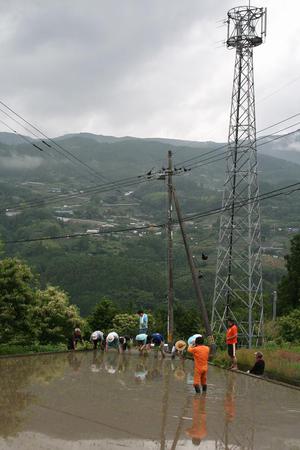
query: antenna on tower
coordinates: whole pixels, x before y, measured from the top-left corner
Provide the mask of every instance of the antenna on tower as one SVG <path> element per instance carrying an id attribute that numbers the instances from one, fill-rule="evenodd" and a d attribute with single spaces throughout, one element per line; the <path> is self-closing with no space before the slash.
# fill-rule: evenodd
<path id="1" fill-rule="evenodd" d="M 227 14 L 227 47 L 236 49 L 235 67 L 231 105 L 226 173 L 223 196 L 223 212 L 221 216 L 220 223 L 216 276 L 212 312 L 212 328 L 216 333 L 226 328 L 226 322 L 229 317 L 234 318 L 238 324 L 243 343 L 251 347 L 254 339 L 257 343 L 262 340 L 263 310 L 262 281 L 260 214 L 258 198 L 259 192 L 257 172 L 256 131 L 253 65 L 253 48 L 262 44 L 266 34 L 266 9 L 250 6 L 249 0 L 249 6 L 237 7 L 230 9 Z M 254 202 L 249 201 L 254 198 L 258 199 Z"/>

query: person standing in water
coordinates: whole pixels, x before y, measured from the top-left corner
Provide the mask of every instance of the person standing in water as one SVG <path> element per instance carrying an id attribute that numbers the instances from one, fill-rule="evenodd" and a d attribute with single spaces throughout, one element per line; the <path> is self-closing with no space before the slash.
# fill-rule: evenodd
<path id="1" fill-rule="evenodd" d="M 200 336 L 196 338 L 194 346 L 188 346 L 188 352 L 193 354 L 194 360 L 194 386 L 196 393 L 201 393 L 201 385 L 202 387 L 202 391 L 204 394 L 207 390 L 207 381 L 208 361 L 210 352 L 210 348 L 204 344 L 204 338 Z"/>

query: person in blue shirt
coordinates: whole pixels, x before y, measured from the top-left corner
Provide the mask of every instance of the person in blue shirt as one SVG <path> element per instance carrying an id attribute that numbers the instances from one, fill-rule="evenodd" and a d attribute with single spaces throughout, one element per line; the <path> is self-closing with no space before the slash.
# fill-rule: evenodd
<path id="1" fill-rule="evenodd" d="M 147 334 L 148 332 L 148 316 L 143 310 L 139 310 L 137 313 L 139 317 L 139 334 Z"/>
<path id="2" fill-rule="evenodd" d="M 162 358 L 165 358 L 164 347 L 164 340 L 163 336 L 159 333 L 155 333 L 151 334 L 151 344 L 153 344 L 154 348 L 155 349 L 161 352 Z"/>

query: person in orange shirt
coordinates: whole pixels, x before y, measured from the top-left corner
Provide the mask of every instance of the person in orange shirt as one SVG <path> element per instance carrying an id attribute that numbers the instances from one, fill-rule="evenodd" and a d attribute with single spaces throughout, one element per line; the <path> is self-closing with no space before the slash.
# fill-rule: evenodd
<path id="1" fill-rule="evenodd" d="M 207 380 L 208 360 L 210 352 L 209 347 L 204 345 L 204 340 L 202 336 L 196 338 L 194 346 L 188 346 L 188 352 L 193 354 L 194 360 L 194 386 L 196 393 L 200 393 L 200 386 L 202 386 L 202 391 L 203 393 L 207 391 Z"/>
<path id="2" fill-rule="evenodd" d="M 231 359 L 231 365 L 230 369 L 237 369 L 237 365 L 236 350 L 238 335 L 238 329 L 233 320 L 232 319 L 228 319 L 228 327 L 226 333 L 226 342 L 228 350 L 228 354 Z"/>

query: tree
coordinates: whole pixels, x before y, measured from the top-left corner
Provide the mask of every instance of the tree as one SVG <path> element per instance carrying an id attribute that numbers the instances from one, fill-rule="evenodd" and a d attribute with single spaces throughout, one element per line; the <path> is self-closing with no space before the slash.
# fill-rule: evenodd
<path id="1" fill-rule="evenodd" d="M 0 343 L 24 343 L 32 342 L 37 337 L 37 331 L 35 326 L 34 311 L 36 304 L 36 298 L 34 288 L 34 277 L 29 267 L 16 258 L 6 258 L 0 262 Z"/>
<path id="2" fill-rule="evenodd" d="M 113 330 L 117 332 L 120 335 L 125 336 L 123 335 L 128 335 L 132 337 L 136 335 L 138 331 L 139 322 L 138 319 L 137 315 L 124 313 L 122 314 L 118 314 L 114 317 L 113 322 Z"/>
<path id="3" fill-rule="evenodd" d="M 134 337 L 138 333 L 139 327 L 139 319 L 137 314 L 133 314 L 121 313 L 123 314 L 118 314 L 114 317 L 113 322 L 113 329 L 120 335 L 128 335 Z M 157 331 L 154 329 L 155 323 L 152 314 L 148 314 L 148 328 L 150 333 Z"/>
<path id="4" fill-rule="evenodd" d="M 95 307 L 91 315 L 88 319 L 88 322 L 92 329 L 93 330 L 100 330 L 106 332 L 112 328 L 113 324 L 113 320 L 115 316 L 118 312 L 118 309 L 114 303 L 110 300 L 104 297 Z"/>
<path id="5" fill-rule="evenodd" d="M 175 335 L 179 338 L 186 339 L 195 333 L 201 332 L 204 328 L 201 323 L 201 317 L 198 311 L 194 308 L 185 308 L 180 304 L 175 304 L 174 313 Z"/>
<path id="6" fill-rule="evenodd" d="M 38 330 L 38 336 L 40 343 L 44 344 L 49 343 L 57 343 L 66 341 L 67 338 L 71 336 L 75 327 L 84 328 L 84 320 L 80 317 L 79 310 L 75 305 L 69 305 L 69 299 L 66 293 L 59 289 L 51 286 L 48 286 L 46 290 L 38 290 L 36 294 L 38 303 L 35 309 L 35 318 L 37 322 Z"/>
<path id="7" fill-rule="evenodd" d="M 290 254 L 285 257 L 286 261 L 287 274 L 282 279 L 278 287 L 278 308 L 280 314 L 284 314 L 288 312 L 292 309 L 300 307 L 300 233 L 291 240 L 291 245 Z"/>
<path id="8" fill-rule="evenodd" d="M 288 314 L 280 318 L 279 318 L 278 322 L 280 330 L 280 334 L 283 340 L 290 342 L 300 342 L 300 309 L 296 309 Z"/>

